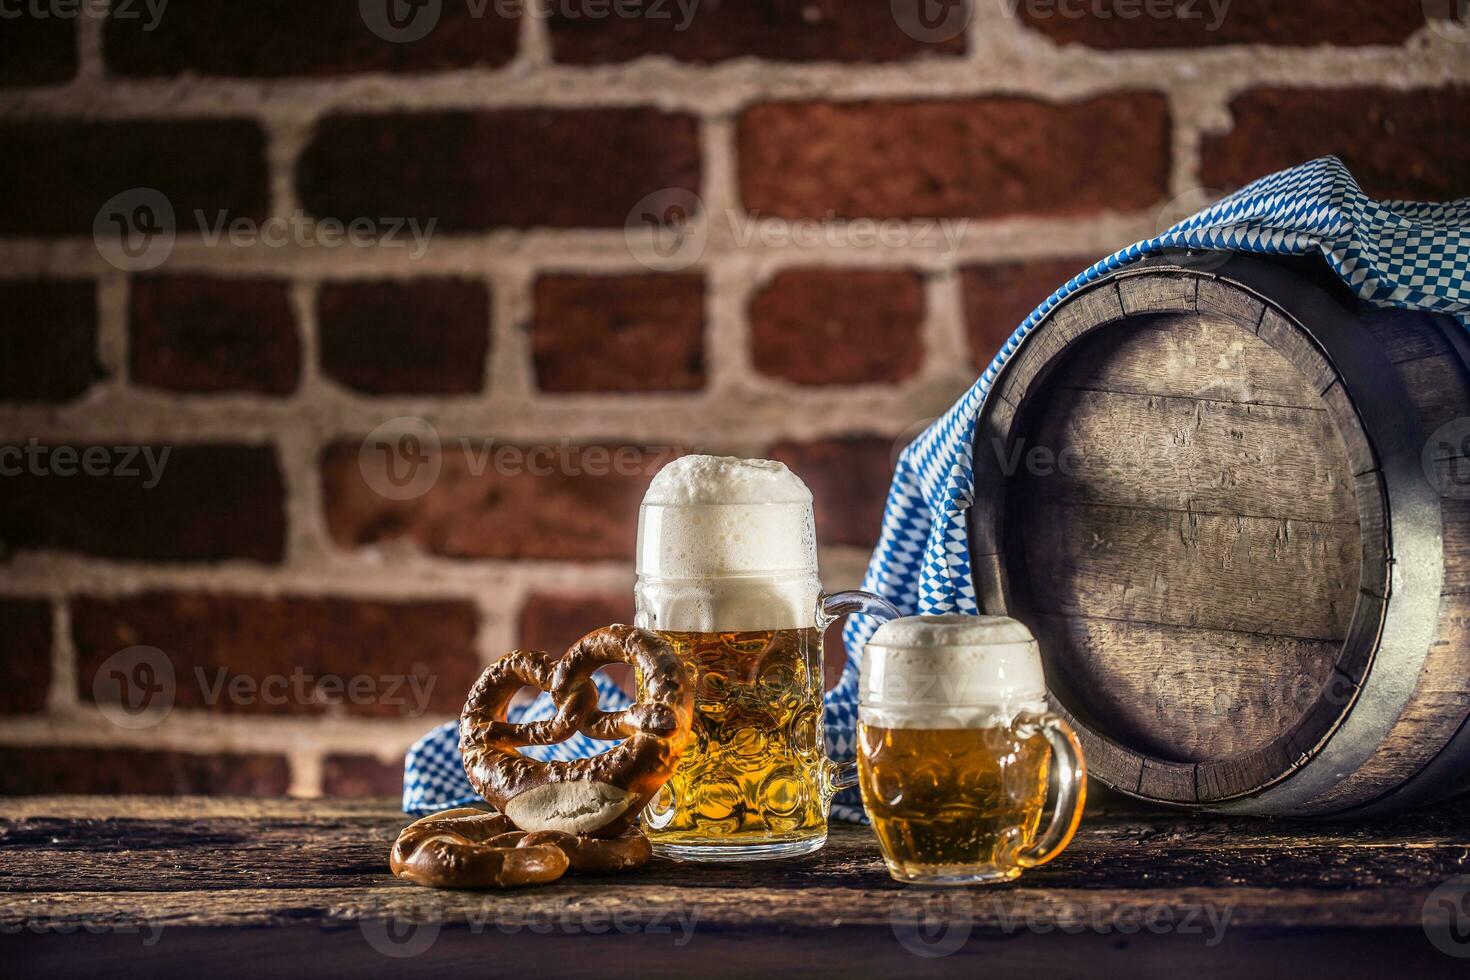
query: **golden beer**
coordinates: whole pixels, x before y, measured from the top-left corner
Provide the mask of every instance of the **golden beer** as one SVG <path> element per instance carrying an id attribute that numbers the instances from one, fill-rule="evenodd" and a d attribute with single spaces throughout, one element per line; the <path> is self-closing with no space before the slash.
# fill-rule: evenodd
<path id="1" fill-rule="evenodd" d="M 642 825 L 657 854 L 677 860 L 718 862 L 777 859 L 815 852 L 825 843 L 827 810 L 834 791 L 856 785 L 856 763 L 837 764 L 826 757 L 823 724 L 822 630 L 841 616 L 860 612 L 880 620 L 899 615 L 884 598 L 860 591 L 825 593 L 818 572 L 815 524 L 810 489 L 781 462 L 696 455 L 670 461 L 652 480 L 640 506 L 636 563 L 636 625 L 663 635 L 694 674 L 696 684 L 692 731 L 672 776 L 642 812 Z"/>
<path id="2" fill-rule="evenodd" d="M 1001 880 L 1018 876 L 1022 869 L 1015 856 L 1035 840 L 1047 795 L 1051 750 L 1040 733 L 1021 739 L 1007 726 L 935 729 L 879 727 L 863 723 L 859 727 L 859 780 L 864 804 L 891 870 L 904 880 L 950 876 Z"/>
<path id="3" fill-rule="evenodd" d="M 654 846 L 759 847 L 825 839 L 827 810 L 822 739 L 822 633 L 810 628 L 716 633 L 660 631 L 697 678 L 692 734 L 672 776 L 644 812 L 643 828 Z"/>
<path id="4" fill-rule="evenodd" d="M 1065 720 L 1049 710 L 1040 650 L 1028 627 L 1012 618 L 950 614 L 901 617 L 879 625 L 865 645 L 859 680 L 858 778 L 863 801 L 892 877 L 903 882 L 937 885 L 970 885 L 1009 880 L 1058 856 L 1073 839 L 1085 802 L 1085 762 L 1078 737 Z M 1056 790 L 1049 821 L 1040 829 L 1054 770 Z"/>

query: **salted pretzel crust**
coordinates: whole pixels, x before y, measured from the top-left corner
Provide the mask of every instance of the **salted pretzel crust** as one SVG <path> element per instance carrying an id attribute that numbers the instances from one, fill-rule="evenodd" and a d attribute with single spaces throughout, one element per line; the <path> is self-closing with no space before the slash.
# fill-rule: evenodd
<path id="1" fill-rule="evenodd" d="M 671 774 L 689 735 L 693 706 L 691 675 L 666 641 L 652 632 L 625 625 L 613 625 L 588 633 L 558 659 L 542 651 L 514 650 L 485 670 L 470 692 L 460 720 L 460 747 L 469 781 L 478 792 L 528 832 L 555 830 L 578 836 L 618 838 Z M 593 673 L 616 661 L 634 666 L 645 698 L 623 710 L 609 712 L 598 709 Z M 578 733 L 600 740 L 623 739 L 619 745 L 595 757 L 542 763 L 518 752 L 521 746 L 559 743 Z M 549 692 L 557 709 L 553 719 L 516 724 L 505 721 L 508 704 L 521 687 L 529 685 Z"/>
<path id="2" fill-rule="evenodd" d="M 471 808 L 458 808 L 427 816 L 407 826 L 399 835 L 390 851 L 390 868 L 394 874 L 416 884 L 444 888 L 513 887 L 552 881 L 562 876 L 572 863 L 564 849 L 549 841 L 525 845 L 522 841 L 506 846 L 495 841 L 515 828 L 504 815 Z"/>

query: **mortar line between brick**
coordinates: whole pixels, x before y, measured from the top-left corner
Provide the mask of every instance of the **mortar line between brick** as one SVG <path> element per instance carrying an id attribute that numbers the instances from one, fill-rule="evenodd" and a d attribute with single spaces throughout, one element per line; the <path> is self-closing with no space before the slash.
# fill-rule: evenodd
<path id="1" fill-rule="evenodd" d="M 168 260 L 155 274 L 196 271 L 234 277 L 261 273 L 291 279 L 411 278 L 421 275 L 483 276 L 487 270 L 513 276 L 528 270 L 647 272 L 629 249 L 621 230 L 585 229 L 564 232 L 498 229 L 480 234 L 433 238 L 425 254 L 406 270 L 401 253 L 391 249 L 349 248 L 329 250 L 291 245 L 282 248 L 211 246 L 192 236 L 180 237 Z M 1131 212 L 1102 212 L 1082 218 L 1036 215 L 968 219 L 953 256 L 933 247 L 917 234 L 926 225 L 905 221 L 907 244 L 857 249 L 825 243 L 764 245 L 762 228 L 770 224 L 741 210 L 711 209 L 691 231 L 708 233 L 708 243 L 696 267 L 721 262 L 777 267 L 810 264 L 848 266 L 899 263 L 926 268 L 1009 259 L 1059 257 L 1092 250 L 1102 256 L 1149 233 L 1158 203 Z M 0 241 L 0 279 L 115 272 L 98 253 L 89 235 L 52 238 L 14 238 Z M 841 223 L 823 222 L 822 228 L 838 227 Z M 742 244 L 736 233 L 750 238 Z"/>
<path id="2" fill-rule="evenodd" d="M 525 595 L 535 591 L 611 593 L 632 589 L 632 555 L 624 561 L 593 563 L 541 560 L 475 559 L 467 560 L 438 558 L 391 546 L 332 555 L 300 557 L 290 564 L 256 567 L 118 563 L 69 554 L 24 552 L 15 556 L 0 586 L 0 596 L 30 597 L 49 596 L 61 603 L 77 596 L 124 598 L 155 591 L 224 593 L 257 596 L 336 597 L 364 602 L 427 599 L 469 600 L 513 619 Z M 844 546 L 822 546 L 819 557 L 824 568 L 866 563 L 869 549 Z"/>
<path id="3" fill-rule="evenodd" d="M 324 752 L 313 744 L 301 745 L 286 752 L 290 778 L 287 795 L 291 797 L 306 798 L 316 798 L 322 796 L 323 784 Z"/>
<path id="4" fill-rule="evenodd" d="M 0 100 L 0 114 L 82 116 L 95 118 L 221 116 L 283 112 L 309 117 L 332 111 L 369 112 L 547 106 L 653 105 L 669 111 L 733 112 L 761 101 L 810 98 L 814 92 L 827 102 L 879 98 L 940 98 L 1020 95 L 1063 101 L 1112 92 L 1160 90 L 1207 75 L 1220 79 L 1230 92 L 1261 86 L 1334 87 L 1364 85 L 1402 89 L 1470 80 L 1470 64 L 1456 43 L 1431 35 L 1400 47 L 1332 47 L 1280 48 L 1253 46 L 1162 51 L 1098 51 L 1084 48 L 993 44 L 972 59 L 938 59 L 863 65 L 812 65 L 746 60 L 703 66 L 648 59 L 612 66 L 527 65 L 521 58 L 504 67 L 393 77 L 391 86 L 379 75 L 346 75 L 327 81 L 288 79 L 253 80 L 219 79 L 204 87 L 191 78 L 156 80 L 86 78 L 64 87 L 6 93 Z"/>
<path id="5" fill-rule="evenodd" d="M 47 711 L 51 713 L 62 712 L 75 708 L 79 703 L 77 686 L 79 668 L 76 648 L 72 637 L 70 608 L 68 597 L 64 593 L 52 595 L 52 655 L 50 664 L 52 675 L 47 700 Z"/>
<path id="6" fill-rule="evenodd" d="M 76 32 L 77 72 L 71 84 L 75 86 L 90 86 L 102 81 L 106 74 L 103 53 L 103 44 L 104 18 L 89 16 L 84 13 L 77 18 L 79 28 Z M 111 7 L 111 0 L 108 0 L 108 6 Z"/>

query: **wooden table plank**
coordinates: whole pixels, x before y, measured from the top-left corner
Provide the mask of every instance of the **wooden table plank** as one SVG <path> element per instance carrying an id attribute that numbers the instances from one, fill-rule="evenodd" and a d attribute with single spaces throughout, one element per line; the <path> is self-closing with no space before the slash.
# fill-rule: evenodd
<path id="1" fill-rule="evenodd" d="M 1194 964 L 1247 968 L 1255 978 L 1334 964 L 1344 976 L 1368 975 L 1369 950 L 1393 951 L 1392 962 L 1430 976 L 1465 964 L 1438 951 L 1428 940 L 1426 899 L 1440 883 L 1470 870 L 1470 800 L 1381 823 L 1336 824 L 1202 819 L 1110 799 L 1091 809 L 1075 843 L 1061 858 L 1007 886 L 935 892 L 901 886 L 888 878 L 868 829 L 834 824 L 830 844 L 815 856 L 767 864 L 694 866 L 659 861 L 628 875 L 572 876 L 546 887 L 502 892 L 444 892 L 413 887 L 387 874 L 387 846 L 407 820 L 390 801 L 189 800 L 34 798 L 0 802 L 0 947 L 39 969 L 66 971 L 58 943 L 81 958 L 104 957 L 119 976 L 198 973 L 189 953 L 217 959 L 209 972 L 237 976 L 228 949 L 265 951 L 310 973 L 314 948 L 363 969 L 400 968 L 403 936 L 434 936 L 406 973 L 416 975 L 472 962 L 488 948 L 563 976 L 620 955 L 648 976 L 738 973 L 765 952 L 792 960 L 795 975 L 823 975 L 837 963 L 852 976 L 928 971 L 934 960 L 954 968 L 1081 969 L 1103 957 L 1141 978 Z M 935 937 L 960 936 L 951 956 L 924 956 Z M 831 961 L 808 956 L 798 939 L 828 951 Z M 680 937 L 706 954 L 697 963 L 682 952 Z M 554 947 L 557 963 L 541 962 Z"/>

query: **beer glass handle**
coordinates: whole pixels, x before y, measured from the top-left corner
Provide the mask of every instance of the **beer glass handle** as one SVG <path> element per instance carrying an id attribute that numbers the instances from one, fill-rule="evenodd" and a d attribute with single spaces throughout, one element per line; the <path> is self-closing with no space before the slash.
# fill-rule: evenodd
<path id="1" fill-rule="evenodd" d="M 1031 868 L 1047 863 L 1063 851 L 1071 841 L 1080 822 L 1086 799 L 1086 764 L 1080 743 L 1073 729 L 1057 715 L 1027 716 L 1017 720 L 1016 733 L 1023 738 L 1039 733 L 1047 739 L 1056 763 L 1059 787 L 1053 815 L 1045 831 L 1034 844 L 1018 853 L 1015 860 L 1022 868 Z"/>
<path id="2" fill-rule="evenodd" d="M 897 618 L 901 615 L 900 611 L 887 600 L 875 594 L 859 590 L 849 590 L 829 594 L 824 593 L 819 596 L 815 613 L 815 622 L 818 630 L 824 630 L 842 616 L 850 614 L 862 614 L 871 616 L 881 622 Z M 829 793 L 856 787 L 859 780 L 857 761 L 836 762 L 829 760 L 825 768 Z"/>

